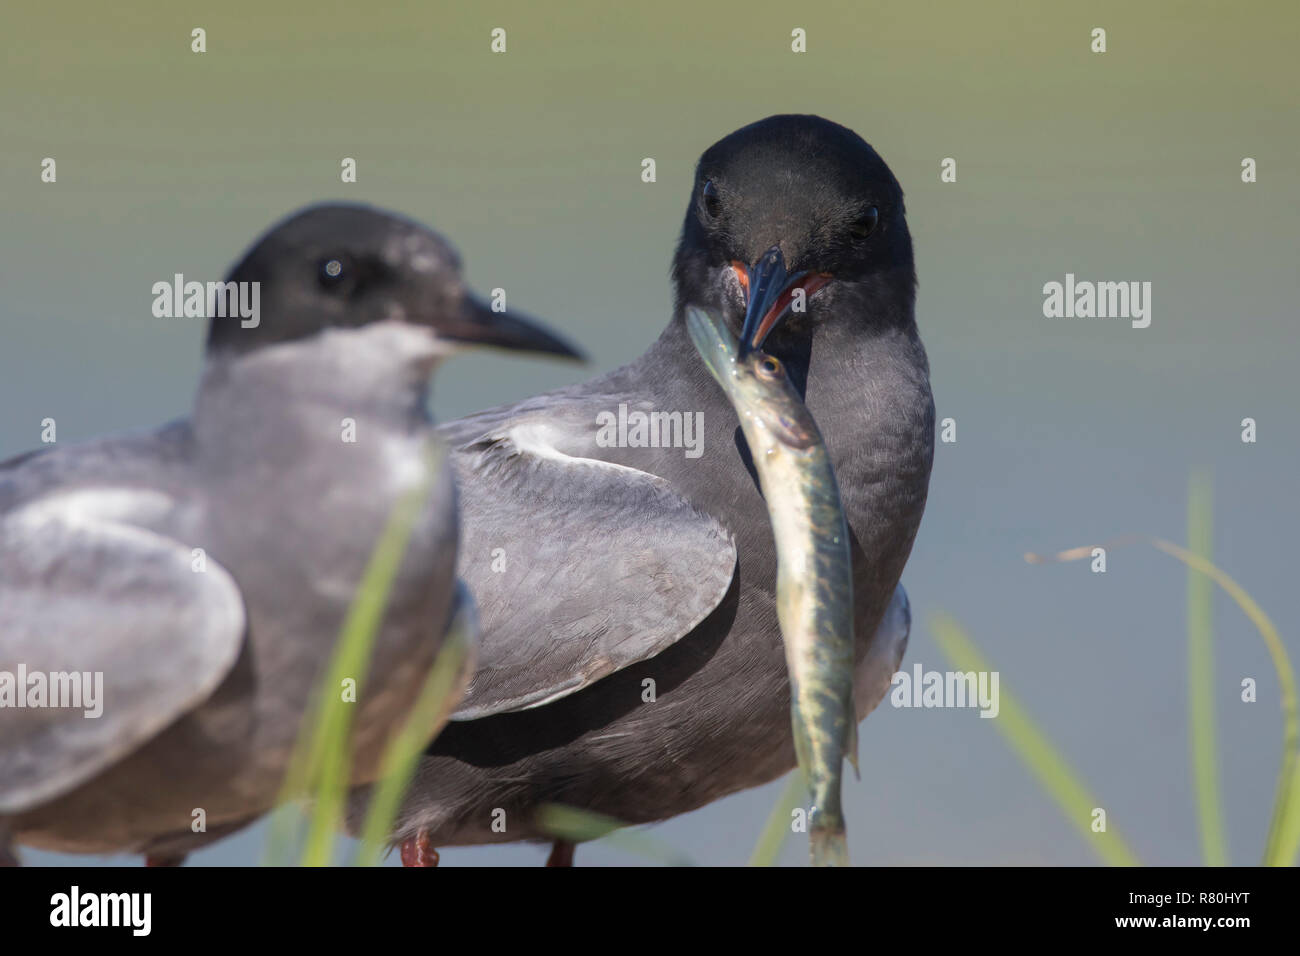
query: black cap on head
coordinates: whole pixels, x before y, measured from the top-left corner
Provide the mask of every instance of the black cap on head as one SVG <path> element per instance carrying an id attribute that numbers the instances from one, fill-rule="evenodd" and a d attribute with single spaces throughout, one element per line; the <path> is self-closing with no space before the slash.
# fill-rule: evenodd
<path id="1" fill-rule="evenodd" d="M 910 321 L 914 299 L 915 271 L 901 188 L 883 159 L 852 130 L 813 115 L 777 115 L 746 126 L 714 144 L 701 156 L 673 268 L 679 314 L 687 304 L 714 310 L 741 326 L 743 348 L 759 347 L 774 328 L 790 326 L 779 334 L 797 334 L 804 323 L 789 317 L 792 303 L 807 302 L 807 316 L 816 322 L 830 312 L 818 306 L 835 302 L 835 315 L 870 315 L 874 321 Z"/>
<path id="2" fill-rule="evenodd" d="M 468 293 L 460 276 L 460 258 L 440 235 L 409 219 L 364 205 L 335 203 L 311 206 L 274 225 L 229 272 L 226 283 L 258 282 L 259 317 L 256 324 L 242 322 L 238 316 L 210 318 L 207 350 L 247 351 L 276 343 L 304 338 L 330 327 L 356 327 L 389 319 L 430 327 L 443 340 L 580 357 L 579 351 L 528 317 L 513 312 L 496 312 Z"/>

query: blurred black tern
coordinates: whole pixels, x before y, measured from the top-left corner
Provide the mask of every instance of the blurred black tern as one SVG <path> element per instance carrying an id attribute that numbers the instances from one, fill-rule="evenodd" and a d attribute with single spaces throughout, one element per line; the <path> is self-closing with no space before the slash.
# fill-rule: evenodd
<path id="1" fill-rule="evenodd" d="M 433 429 L 425 401 L 437 361 L 468 345 L 486 345 L 573 357 L 575 349 L 528 318 L 493 310 L 465 290 L 457 255 L 443 239 L 419 224 L 365 206 L 333 204 L 307 208 L 273 227 L 233 269 L 226 281 L 260 283 L 260 322 L 213 317 L 193 414 L 154 431 L 30 453 L 0 464 L 0 850 L 11 841 L 66 853 L 140 852 L 166 863 L 273 807 L 306 704 L 329 657 L 358 582 L 395 501 L 411 487 L 429 487 L 376 640 L 369 679 L 356 704 L 353 782 L 373 781 L 384 742 L 410 708 L 462 596 L 454 572 L 457 544 L 456 497 L 450 462 L 424 453 Z M 192 832 L 201 812 L 207 832 Z"/>

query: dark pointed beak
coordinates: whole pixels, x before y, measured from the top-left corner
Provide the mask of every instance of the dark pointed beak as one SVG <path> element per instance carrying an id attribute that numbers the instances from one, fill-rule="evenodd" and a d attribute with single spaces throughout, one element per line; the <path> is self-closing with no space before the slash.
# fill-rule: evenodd
<path id="1" fill-rule="evenodd" d="M 539 321 L 513 310 L 501 312 L 494 311 L 489 305 L 471 294 L 464 296 L 461 313 L 449 322 L 440 323 L 436 331 L 440 338 L 476 345 L 561 356 L 586 362 L 586 355 L 563 338 L 549 330 Z"/>
<path id="2" fill-rule="evenodd" d="M 798 289 L 803 289 L 807 297 L 829 282 L 831 277 L 827 274 L 804 271 L 789 274 L 781 248 L 773 245 L 755 263 L 744 270 L 742 284 L 747 287 L 747 305 L 740 338 L 741 354 L 760 349 L 769 334 L 788 312 Z M 734 263 L 737 273 L 741 272 L 740 263 Z"/>

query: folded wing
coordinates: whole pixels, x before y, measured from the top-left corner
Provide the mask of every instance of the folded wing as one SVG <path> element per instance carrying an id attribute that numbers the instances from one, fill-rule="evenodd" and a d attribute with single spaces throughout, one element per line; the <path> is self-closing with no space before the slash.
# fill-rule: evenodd
<path id="1" fill-rule="evenodd" d="M 736 549 L 730 533 L 715 518 L 696 509 L 664 479 L 637 469 L 559 451 L 553 421 L 513 419 L 455 449 L 463 537 L 457 574 L 470 585 L 480 612 L 479 666 L 454 720 L 465 720 L 544 704 L 572 693 L 613 672 L 656 655 L 691 631 L 717 606 L 729 589 L 736 565 Z"/>
<path id="2" fill-rule="evenodd" d="M 228 572 L 209 557 L 198 562 L 189 546 L 120 520 L 122 515 L 167 504 L 156 491 L 81 491 L 38 499 L 0 516 L 0 702 L 0 813 L 20 812 L 72 789 L 136 749 L 213 692 L 237 658 L 247 627 L 240 591 Z M 44 706 L 15 706 L 35 701 L 43 682 Z M 74 701 L 74 692 L 82 697 L 78 706 L 50 706 Z M 99 681 L 98 700 L 88 702 L 83 692 L 94 694 Z"/>

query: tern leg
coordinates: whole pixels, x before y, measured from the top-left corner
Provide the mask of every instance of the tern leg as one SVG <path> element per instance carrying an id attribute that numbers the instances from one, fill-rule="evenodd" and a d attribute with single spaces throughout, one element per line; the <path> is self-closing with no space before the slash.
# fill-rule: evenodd
<path id="1" fill-rule="evenodd" d="M 436 849 L 432 846 L 428 832 L 420 829 L 415 836 L 408 838 L 401 843 L 400 854 L 403 867 L 438 867 L 440 857 Z"/>
<path id="2" fill-rule="evenodd" d="M 574 856 L 576 844 L 570 841 L 562 840 L 556 840 L 553 845 L 552 851 L 545 865 L 547 867 L 572 867 L 574 863 Z"/>

